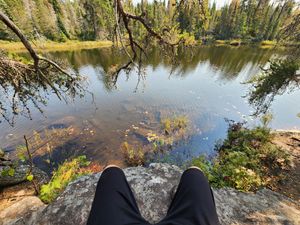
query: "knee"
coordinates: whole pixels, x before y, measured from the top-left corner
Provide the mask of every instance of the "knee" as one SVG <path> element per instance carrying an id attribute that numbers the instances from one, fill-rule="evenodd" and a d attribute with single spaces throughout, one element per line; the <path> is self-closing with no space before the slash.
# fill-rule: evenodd
<path id="1" fill-rule="evenodd" d="M 184 171 L 184 173 L 182 175 L 182 179 L 188 180 L 190 182 L 195 182 L 208 183 L 208 181 L 206 177 L 203 172 L 202 172 L 200 168 L 193 166 Z"/>
<path id="2" fill-rule="evenodd" d="M 204 173 L 202 171 L 199 167 L 193 166 L 190 167 L 184 171 L 184 174 L 189 174 L 187 175 L 191 174 L 205 177 Z"/>
<path id="3" fill-rule="evenodd" d="M 106 166 L 105 165 L 104 170 L 111 168 L 119 168 L 120 170 L 120 167 L 114 164 L 110 164 Z"/>
<path id="4" fill-rule="evenodd" d="M 102 176 L 125 176 L 125 175 L 123 171 L 120 167 L 114 165 L 110 165 L 106 167 L 105 168 L 102 173 Z"/>

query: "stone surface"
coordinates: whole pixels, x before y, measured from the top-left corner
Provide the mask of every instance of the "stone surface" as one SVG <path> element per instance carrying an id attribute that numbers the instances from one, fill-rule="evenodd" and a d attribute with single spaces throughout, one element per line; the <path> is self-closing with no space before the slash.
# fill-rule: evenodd
<path id="1" fill-rule="evenodd" d="M 299 203 L 293 201 L 283 196 L 269 190 L 263 189 L 255 194 L 251 193 L 243 193 L 232 189 L 224 189 L 214 190 L 215 199 L 221 224 L 293 224 L 295 225 L 300 224 L 300 210 Z M 144 217 L 151 222 L 159 221 L 165 214 L 169 205 L 180 178 L 182 172 L 178 167 L 165 164 L 152 164 L 147 168 L 140 167 L 132 168 L 128 168 L 124 170 L 128 180 L 135 194 L 141 212 Z M 78 225 L 85 224 L 88 217 L 96 186 L 100 174 L 93 175 L 82 177 L 70 184 L 67 188 L 56 201 L 46 207 L 42 206 L 35 212 L 31 214 L 26 213 L 24 216 L 9 224 L 32 224 L 36 225 L 41 224 L 45 225 L 50 224 L 59 224 L 61 225 L 74 224 Z"/>
<path id="2" fill-rule="evenodd" d="M 22 182 L 26 181 L 27 174 L 28 174 L 30 170 L 30 166 L 28 165 L 18 165 L 18 166 L 14 168 L 14 172 L 13 176 L 7 175 L 3 175 L 2 172 L 12 167 L 6 166 L 0 166 L 0 188 L 3 187 L 18 184 Z M 44 183 L 48 181 L 49 179 L 48 175 L 37 167 L 33 167 L 32 169 L 32 173 L 39 183 Z"/>
<path id="3" fill-rule="evenodd" d="M 39 210 L 45 207 L 45 205 L 38 197 L 32 196 L 27 196 L 29 197 L 25 197 L 6 208 L 1 210 L 0 213 L 0 224 L 9 224 L 9 223 L 14 221 L 15 219 L 30 213 L 30 212 Z"/>

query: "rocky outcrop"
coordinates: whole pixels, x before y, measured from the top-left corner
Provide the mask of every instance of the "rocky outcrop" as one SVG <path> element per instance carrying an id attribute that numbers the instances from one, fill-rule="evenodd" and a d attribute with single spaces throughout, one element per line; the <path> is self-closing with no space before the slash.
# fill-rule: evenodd
<path id="1" fill-rule="evenodd" d="M 7 166 L 1 166 L 0 164 L 0 188 L 6 186 L 18 184 L 22 182 L 26 181 L 26 178 L 30 170 L 30 166 L 28 165 Z M 32 169 L 32 173 L 37 181 L 42 184 L 47 182 L 49 179 L 48 175 L 37 167 L 33 167 Z M 14 171 L 12 175 L 6 174 L 2 172 L 10 169 L 11 167 Z"/>
<path id="2" fill-rule="evenodd" d="M 266 189 L 261 190 L 256 193 L 244 193 L 228 188 L 215 190 L 214 192 L 219 218 L 222 224 L 300 224 L 300 209 L 299 204 L 281 195 Z M 124 170 L 128 180 L 135 194 L 140 209 L 143 216 L 152 223 L 158 221 L 165 215 L 180 178 L 182 172 L 178 167 L 165 164 L 151 164 L 148 168 L 138 167 L 132 168 L 128 168 Z M 13 221 L 6 224 L 44 224 L 61 224 L 59 225 L 76 224 L 78 225 L 85 224 L 88 217 L 96 186 L 100 173 L 88 176 L 84 176 L 70 184 L 67 188 L 56 201 L 46 207 L 42 206 L 38 207 L 37 211 L 28 213 Z"/>

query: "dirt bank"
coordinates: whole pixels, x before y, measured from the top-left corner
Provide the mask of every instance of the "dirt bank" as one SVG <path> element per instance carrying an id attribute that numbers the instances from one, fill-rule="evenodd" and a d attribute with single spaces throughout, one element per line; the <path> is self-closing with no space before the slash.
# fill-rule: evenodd
<path id="1" fill-rule="evenodd" d="M 285 195 L 299 202 L 300 202 L 300 146 L 300 131 L 296 131 L 292 130 L 292 131 L 279 130 L 274 132 L 275 136 L 274 137 L 273 143 L 279 146 L 288 151 L 291 157 L 292 166 L 291 170 L 284 172 L 285 178 L 283 182 L 279 183 L 277 187 L 272 187 L 273 190 L 280 193 Z"/>

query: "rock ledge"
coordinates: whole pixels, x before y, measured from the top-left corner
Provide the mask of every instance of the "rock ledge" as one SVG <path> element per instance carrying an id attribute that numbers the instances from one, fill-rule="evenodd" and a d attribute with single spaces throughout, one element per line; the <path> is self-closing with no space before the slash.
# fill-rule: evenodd
<path id="1" fill-rule="evenodd" d="M 261 190 L 256 193 L 244 193 L 228 188 L 214 190 L 215 199 L 221 224 L 300 224 L 300 207 L 298 203 L 281 195 L 266 189 Z M 166 164 L 152 164 L 147 168 L 142 167 L 126 168 L 124 171 L 131 186 L 135 194 L 141 213 L 149 222 L 153 223 L 159 221 L 165 214 L 180 178 L 182 172 L 178 167 Z M 10 224 L 21 225 L 19 224 L 36 225 L 40 224 L 47 225 L 58 224 L 62 225 L 73 224 L 81 225 L 85 224 L 89 213 L 97 182 L 101 173 L 82 177 L 71 183 L 56 201 L 46 207 L 41 205 L 36 211 L 25 214 L 23 217 L 5 222 L 5 224 Z"/>

